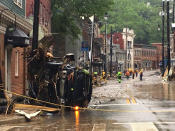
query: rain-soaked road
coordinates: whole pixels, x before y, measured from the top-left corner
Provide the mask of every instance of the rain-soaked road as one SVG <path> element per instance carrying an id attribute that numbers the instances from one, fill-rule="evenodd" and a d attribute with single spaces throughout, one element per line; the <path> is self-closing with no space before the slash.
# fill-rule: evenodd
<path id="1" fill-rule="evenodd" d="M 120 85 L 116 80 L 109 80 L 107 85 L 100 87 L 94 88 L 93 93 L 93 97 L 88 110 L 66 112 L 52 116 L 36 118 L 39 119 L 28 123 L 21 123 L 14 125 L 6 125 L 0 126 L 0 129 L 8 129 L 11 131 L 55 131 L 59 130 L 64 131 L 159 131 L 175 131 L 175 83 L 162 83 L 159 74 L 155 71 L 150 71 L 148 72 L 144 72 L 144 78 L 142 82 L 137 78 L 128 80 L 124 79 Z"/>

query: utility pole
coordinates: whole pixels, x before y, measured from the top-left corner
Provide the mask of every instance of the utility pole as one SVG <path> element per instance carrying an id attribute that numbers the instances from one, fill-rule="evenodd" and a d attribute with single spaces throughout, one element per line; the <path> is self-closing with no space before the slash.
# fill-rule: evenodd
<path id="1" fill-rule="evenodd" d="M 40 0 L 34 0 L 34 14 L 33 29 L 33 33 L 32 46 L 32 50 L 34 50 L 38 48 L 38 36 L 39 22 L 39 12 L 40 4 Z"/>
<path id="2" fill-rule="evenodd" d="M 175 17 L 174 19 L 175 15 L 175 0 L 173 0 L 173 25 L 175 22 Z M 174 52 L 175 50 L 175 27 L 171 27 L 173 28 L 173 32 L 174 36 L 173 35 L 174 39 Z"/>
<path id="3" fill-rule="evenodd" d="M 175 5 L 175 0 L 173 0 L 173 22 L 172 20 L 173 24 L 175 21 L 175 17 L 174 19 L 175 15 L 175 9 L 174 11 Z"/>
<path id="4" fill-rule="evenodd" d="M 168 67 L 168 74 L 169 72 L 171 67 L 171 63 L 170 50 L 170 28 L 169 15 L 169 1 L 171 0 L 167 0 L 167 49 L 168 59 L 167 63 Z"/>
<path id="5" fill-rule="evenodd" d="M 162 0 L 162 77 L 163 75 L 165 70 L 164 59 L 164 32 L 165 18 L 165 6 L 164 8 L 165 4 L 165 0 Z"/>
<path id="6" fill-rule="evenodd" d="M 107 44 L 107 23 L 105 23 L 105 62 L 104 67 L 105 75 L 105 79 L 107 76 L 107 50 L 106 52 Z"/>
<path id="7" fill-rule="evenodd" d="M 112 26 L 111 29 L 111 34 L 110 47 L 110 75 L 112 78 L 112 40 L 113 42 L 112 33 Z"/>

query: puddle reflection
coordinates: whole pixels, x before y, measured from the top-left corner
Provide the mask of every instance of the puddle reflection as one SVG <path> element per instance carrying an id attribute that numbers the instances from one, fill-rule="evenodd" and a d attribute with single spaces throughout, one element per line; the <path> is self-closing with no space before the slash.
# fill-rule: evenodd
<path id="1" fill-rule="evenodd" d="M 142 85 L 138 86 L 138 93 L 137 91 L 136 95 L 138 98 L 149 99 L 167 100 L 171 100 L 169 101 L 175 100 L 175 83 L 173 82 L 171 83 L 166 83 L 151 85 L 147 86 L 149 85 Z"/>
<path id="2" fill-rule="evenodd" d="M 79 120 L 80 116 L 80 112 L 79 111 L 75 111 L 75 121 L 76 131 L 79 131 L 80 130 L 79 126 L 80 126 Z"/>
<path id="3" fill-rule="evenodd" d="M 175 84 L 173 83 L 169 84 L 171 83 L 164 83 L 162 84 L 163 88 L 163 96 L 164 100 L 175 100 Z"/>

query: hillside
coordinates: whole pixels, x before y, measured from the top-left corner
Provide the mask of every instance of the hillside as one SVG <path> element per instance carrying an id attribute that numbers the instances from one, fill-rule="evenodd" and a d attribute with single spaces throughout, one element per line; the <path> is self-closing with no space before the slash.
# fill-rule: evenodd
<path id="1" fill-rule="evenodd" d="M 161 16 L 159 16 L 159 12 L 161 11 L 161 0 L 118 0 L 114 0 L 114 2 L 113 9 L 107 13 L 109 13 L 108 26 L 108 28 L 112 26 L 114 30 L 119 31 L 123 30 L 122 29 L 122 28 L 127 27 L 134 29 L 136 36 L 135 42 L 137 43 L 141 43 L 148 44 L 152 42 L 161 42 L 161 33 L 162 32 L 158 31 L 158 25 L 161 25 Z"/>

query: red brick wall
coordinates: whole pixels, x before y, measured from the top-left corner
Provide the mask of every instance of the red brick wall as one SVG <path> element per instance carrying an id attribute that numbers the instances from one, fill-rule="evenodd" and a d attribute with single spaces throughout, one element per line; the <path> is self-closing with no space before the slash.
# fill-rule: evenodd
<path id="1" fill-rule="evenodd" d="M 40 14 L 39 16 L 40 24 L 47 28 L 50 33 L 51 30 L 51 19 L 50 21 L 51 15 L 51 0 L 40 0 Z M 33 16 L 34 12 L 34 0 L 26 0 L 26 17 L 28 18 L 29 16 Z"/>
<path id="2" fill-rule="evenodd" d="M 120 45 L 120 49 L 124 49 L 124 41 L 121 33 L 116 33 L 116 31 L 113 35 L 113 43 L 115 44 L 119 44 Z"/>
<path id="3" fill-rule="evenodd" d="M 23 56 L 24 52 L 23 54 L 24 49 L 20 48 L 15 48 L 12 50 L 11 63 L 11 87 L 12 91 L 17 93 L 22 94 L 24 93 L 25 86 L 24 67 L 25 69 L 23 58 Z M 0 34 L 0 66 L 2 79 L 5 84 L 5 59 L 4 42 L 4 34 Z M 17 77 L 15 77 L 15 53 L 17 49 L 19 52 L 19 76 Z"/>
<path id="4" fill-rule="evenodd" d="M 163 60 L 162 59 L 162 44 L 161 43 L 157 44 L 159 43 L 156 44 L 152 43 L 152 47 L 153 46 L 157 48 L 157 56 L 159 61 Z"/>
<path id="5" fill-rule="evenodd" d="M 18 48 L 13 48 L 12 52 L 11 63 L 11 86 L 12 92 L 15 92 L 20 94 L 24 94 L 25 84 L 25 69 L 24 56 L 23 58 L 24 53 L 24 49 L 22 48 L 16 47 Z M 18 76 L 15 76 L 16 58 L 17 60 L 16 53 L 18 51 Z"/>
<path id="6" fill-rule="evenodd" d="M 156 64 L 158 67 L 161 60 L 162 62 L 162 43 L 152 43 L 152 47 L 153 46 L 157 48 L 157 60 Z M 166 52 L 164 55 L 166 56 Z M 165 50 L 166 50 L 166 49 L 165 48 Z"/>
<path id="7" fill-rule="evenodd" d="M 142 62 L 145 61 L 152 61 L 152 68 L 156 68 L 158 67 L 154 64 L 157 63 L 157 49 L 143 48 L 144 47 L 137 48 L 137 46 L 135 46 L 134 49 L 135 51 L 134 52 L 135 56 L 134 54 L 134 62 L 138 64 L 140 63 L 140 66 Z M 139 54 L 135 54 L 135 52 L 136 50 L 139 51 Z"/>
<path id="8" fill-rule="evenodd" d="M 5 82 L 5 59 L 4 46 L 4 34 L 0 34 L 0 65 L 2 80 L 4 84 Z"/>
<path id="9" fill-rule="evenodd" d="M 114 32 L 113 35 L 113 43 L 115 44 L 119 44 L 120 45 L 120 49 L 124 49 L 124 42 L 122 34 L 117 32 Z M 111 34 L 109 34 L 107 35 L 108 39 L 111 39 Z"/>
<path id="10" fill-rule="evenodd" d="M 157 60 L 156 49 L 146 49 L 142 48 L 142 53 L 145 52 L 145 54 L 143 54 L 141 58 L 143 59 L 141 60 L 147 60 L 156 61 Z M 155 55 L 150 55 L 149 52 L 155 52 Z"/>
<path id="11" fill-rule="evenodd" d="M 89 27 L 88 21 L 84 21 L 83 25 L 84 23 L 84 25 L 82 29 L 82 33 L 83 41 L 88 41 L 88 44 L 90 48 L 90 36 L 88 31 L 87 30 L 88 26 Z"/>

